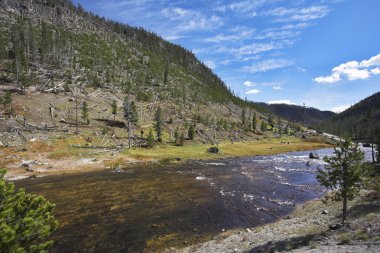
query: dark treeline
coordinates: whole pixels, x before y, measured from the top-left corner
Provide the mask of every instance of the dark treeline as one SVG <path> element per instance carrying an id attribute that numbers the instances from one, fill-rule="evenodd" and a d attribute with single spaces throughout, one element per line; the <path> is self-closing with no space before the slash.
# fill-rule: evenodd
<path id="1" fill-rule="evenodd" d="M 277 115 L 281 117 L 290 121 L 294 121 L 309 127 L 312 127 L 321 123 L 335 116 L 336 114 L 330 111 L 321 111 L 315 108 L 302 106 L 293 105 L 285 104 L 272 104 L 258 103 L 259 106 L 263 107 Z"/>
<path id="2" fill-rule="evenodd" d="M 347 135 L 351 136 L 355 139 L 363 141 L 370 141 L 380 139 L 380 92 L 378 92 L 356 104 L 351 107 L 343 112 L 328 120 L 317 125 L 316 124 L 316 128 L 321 130 L 342 136 Z"/>

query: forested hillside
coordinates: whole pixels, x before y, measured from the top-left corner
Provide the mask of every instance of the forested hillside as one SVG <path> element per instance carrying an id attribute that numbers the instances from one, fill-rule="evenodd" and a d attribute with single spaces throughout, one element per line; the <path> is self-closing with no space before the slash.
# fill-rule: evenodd
<path id="1" fill-rule="evenodd" d="M 299 123 L 306 126 L 312 127 L 336 115 L 334 112 L 328 111 L 322 111 L 315 108 L 294 105 L 284 104 L 271 104 L 259 103 L 258 105 L 265 108 L 275 114 L 285 119 Z"/>
<path id="2" fill-rule="evenodd" d="M 364 99 L 358 103 L 327 121 L 320 124 L 319 127 L 321 130 L 339 135 L 349 134 L 351 136 L 360 140 L 368 140 L 372 139 L 371 135 L 376 135 L 380 134 L 380 91 Z"/>
<path id="3" fill-rule="evenodd" d="M 106 19 L 85 11 L 80 5 L 76 6 L 69 0 L 28 0 L 4 1 L 0 2 L 0 97 L 2 106 L 1 115 L 9 119 L 0 124 L 1 130 L 24 131 L 26 126 L 36 129 L 44 129 L 72 131 L 73 126 L 80 127 L 113 127 L 124 128 L 124 124 L 129 125 L 128 136 L 137 136 L 132 132 L 141 132 L 141 138 L 156 128 L 156 112 L 160 109 L 163 135 L 173 141 L 173 133 L 186 133 L 193 127 L 197 137 L 204 142 L 214 139 L 250 138 L 267 133 L 289 133 L 300 126 L 276 119 L 261 106 L 235 96 L 222 80 L 217 76 L 190 51 L 180 46 L 168 42 L 151 32 Z"/>
<path id="4" fill-rule="evenodd" d="M 42 79 L 47 75 L 41 75 L 41 68 L 48 72 L 49 86 L 61 89 L 55 82 L 59 80 L 69 84 L 73 82 L 80 83 L 86 82 L 89 86 L 100 87 L 112 84 L 123 89 L 128 93 L 134 94 L 141 100 L 151 100 L 154 95 L 167 99 L 182 100 L 191 100 L 197 102 L 212 100 L 220 102 L 233 101 L 237 103 L 243 102 L 233 96 L 224 83 L 207 67 L 203 63 L 199 62 L 191 52 L 179 46 L 171 44 L 154 34 L 139 28 L 133 28 L 123 24 L 101 18 L 85 11 L 79 6 L 74 6 L 69 0 L 34 1 L 25 0 L 21 1 L 1 1 L 1 32 L 0 59 L 3 64 L 3 81 L 16 81 L 23 90 L 34 83 L 47 81 Z"/>

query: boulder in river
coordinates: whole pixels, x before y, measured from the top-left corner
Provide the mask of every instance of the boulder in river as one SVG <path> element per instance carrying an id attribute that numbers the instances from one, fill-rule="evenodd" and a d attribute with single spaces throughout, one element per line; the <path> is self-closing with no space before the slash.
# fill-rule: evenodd
<path id="1" fill-rule="evenodd" d="M 319 159 L 319 155 L 316 153 L 312 152 L 309 154 L 309 158 L 312 159 Z"/>

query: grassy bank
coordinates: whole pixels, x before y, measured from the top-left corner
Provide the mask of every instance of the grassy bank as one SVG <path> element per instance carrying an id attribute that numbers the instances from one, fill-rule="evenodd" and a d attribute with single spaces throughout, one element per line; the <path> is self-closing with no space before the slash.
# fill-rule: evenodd
<path id="1" fill-rule="evenodd" d="M 106 168 L 112 168 L 116 166 L 127 166 L 132 163 L 159 163 L 163 164 L 185 162 L 190 159 L 196 160 L 200 159 L 207 160 L 218 159 L 230 157 L 238 157 L 276 154 L 294 151 L 308 150 L 331 147 L 331 145 L 320 142 L 312 142 L 297 138 L 288 136 L 280 138 L 269 138 L 258 140 L 242 142 L 221 142 L 218 146 L 220 150 L 220 154 L 213 154 L 206 151 L 213 145 L 193 142 L 186 142 L 184 146 L 178 147 L 171 143 L 158 144 L 153 148 L 149 149 L 145 148 L 117 149 L 111 146 L 101 146 L 102 139 L 91 137 L 90 141 L 88 136 L 65 136 L 64 138 L 60 137 L 49 139 L 45 141 L 27 142 L 23 146 L 3 148 L 0 153 L 0 167 L 6 168 L 10 177 L 16 178 L 51 174 L 72 173 L 99 170 Z M 22 167 L 23 161 L 34 161 L 27 165 Z"/>
<path id="2" fill-rule="evenodd" d="M 183 160 L 194 159 L 216 159 L 230 157 L 242 157 L 246 156 L 269 155 L 295 151 L 307 150 L 330 147 L 330 145 L 324 143 L 310 142 L 304 141 L 298 138 L 292 137 L 284 137 L 280 138 L 270 138 L 258 141 L 240 142 L 230 143 L 232 142 L 223 142 L 219 144 L 220 154 L 213 154 L 206 151 L 212 146 L 209 144 L 196 144 L 198 143 L 187 144 L 182 147 L 171 145 L 158 145 L 151 149 L 136 148 L 123 151 L 122 154 L 128 157 L 138 160 L 162 160 L 179 159 Z"/>

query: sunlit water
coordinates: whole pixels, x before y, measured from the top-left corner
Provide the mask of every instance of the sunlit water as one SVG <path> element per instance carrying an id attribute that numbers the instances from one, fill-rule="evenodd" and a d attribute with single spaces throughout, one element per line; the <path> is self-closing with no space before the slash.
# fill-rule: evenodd
<path id="1" fill-rule="evenodd" d="M 279 155 L 224 159 L 210 162 L 195 161 L 179 166 L 168 166 L 160 167 L 150 166 L 127 168 L 121 172 L 105 171 L 63 176 L 56 176 L 18 181 L 16 185 L 24 187 L 29 191 L 41 194 L 57 205 L 55 214 L 60 223 L 60 228 L 52 235 L 55 242 L 53 252 L 126 252 L 157 251 L 173 246 L 179 247 L 210 239 L 222 230 L 243 227 L 252 227 L 274 221 L 280 217 L 289 214 L 296 205 L 323 195 L 324 190 L 315 179 L 317 167 L 325 166 L 322 159 L 309 159 L 309 151 L 288 153 Z M 313 150 L 322 157 L 332 155 L 332 149 Z M 367 159 L 371 159 L 370 148 L 364 148 Z"/>

